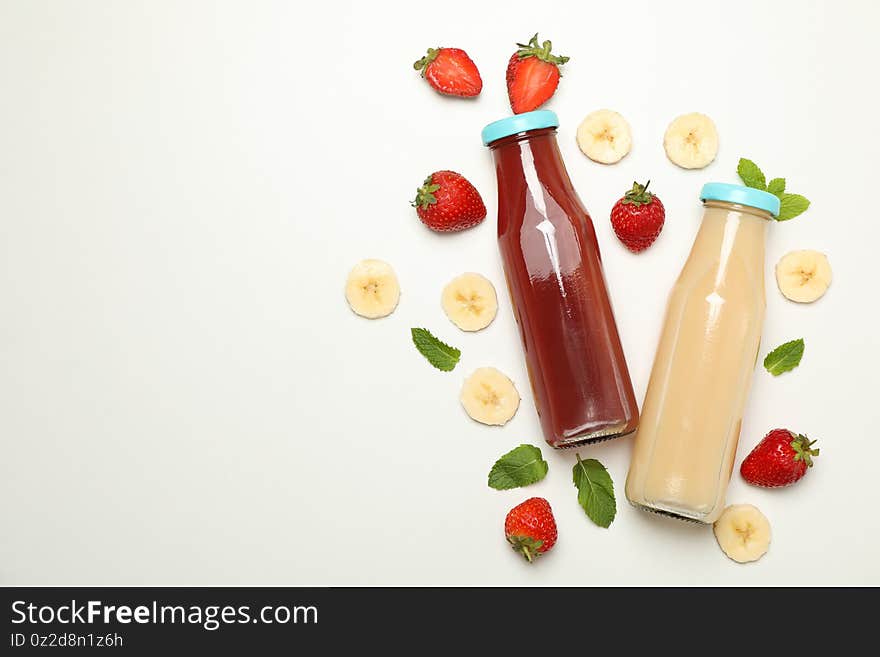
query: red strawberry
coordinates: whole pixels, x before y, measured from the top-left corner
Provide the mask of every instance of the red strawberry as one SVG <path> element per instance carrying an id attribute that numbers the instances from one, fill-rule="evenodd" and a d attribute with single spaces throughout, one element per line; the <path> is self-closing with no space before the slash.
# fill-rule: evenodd
<path id="1" fill-rule="evenodd" d="M 611 224 L 616 234 L 623 244 L 633 253 L 638 253 L 648 248 L 658 237 L 663 227 L 665 219 L 665 209 L 659 198 L 653 194 L 647 191 L 650 181 L 643 186 L 634 181 L 632 189 L 616 202 L 611 211 Z"/>
<path id="2" fill-rule="evenodd" d="M 444 48 L 429 48 L 426 55 L 414 63 L 414 68 L 420 71 L 422 75 L 434 89 L 443 94 L 466 97 L 478 96 L 482 88 L 482 80 L 477 67 L 464 50 L 456 48 Z"/>
<path id="3" fill-rule="evenodd" d="M 508 92 L 511 108 L 517 114 L 535 110 L 552 97 L 558 85 L 560 77 L 559 66 L 567 62 L 570 57 L 551 55 L 552 43 L 546 40 L 539 47 L 537 34 L 535 34 L 527 45 L 517 43 L 518 49 L 510 58 L 506 75 Z"/>
<path id="4" fill-rule="evenodd" d="M 504 529 L 507 540 L 513 548 L 531 562 L 539 555 L 551 549 L 557 540 L 557 529 L 555 520 L 550 506 L 546 499 L 537 497 L 528 499 L 509 511 L 506 517 Z"/>
<path id="5" fill-rule="evenodd" d="M 458 173 L 446 170 L 433 173 L 425 179 L 423 186 L 418 189 L 416 198 L 412 205 L 417 208 L 417 213 L 422 222 L 432 230 L 443 232 L 460 231 L 479 224 L 486 217 L 486 208 L 479 193 L 471 183 Z"/>
<path id="6" fill-rule="evenodd" d="M 817 441 L 810 441 L 806 436 L 794 433 L 786 429 L 775 429 L 768 433 L 744 460 L 741 466 L 741 475 L 750 484 L 763 487 L 779 487 L 792 484 L 801 479 L 812 464 L 812 457 L 819 454 L 819 450 L 810 448 Z"/>

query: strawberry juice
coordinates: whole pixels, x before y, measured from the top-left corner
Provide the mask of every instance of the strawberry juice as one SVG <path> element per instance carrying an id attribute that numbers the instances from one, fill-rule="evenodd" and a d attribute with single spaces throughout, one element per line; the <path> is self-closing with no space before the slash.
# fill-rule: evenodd
<path id="1" fill-rule="evenodd" d="M 638 424 L 638 411 L 606 284 L 593 223 L 572 186 L 556 141 L 557 116 L 551 111 L 538 110 L 494 122 L 483 129 L 483 141 L 493 152 L 498 184 L 498 239 L 509 291 L 520 332 L 536 406 L 546 441 L 555 448 L 571 447 L 632 433 Z"/>

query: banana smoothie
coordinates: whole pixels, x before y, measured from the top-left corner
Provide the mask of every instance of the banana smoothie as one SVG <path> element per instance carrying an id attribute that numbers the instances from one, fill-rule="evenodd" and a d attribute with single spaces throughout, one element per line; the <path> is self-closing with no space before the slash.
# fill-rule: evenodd
<path id="1" fill-rule="evenodd" d="M 626 485 L 626 496 L 634 505 L 681 518 L 710 523 L 717 519 L 724 507 L 725 494 L 732 470 L 747 396 L 758 353 L 765 308 L 764 281 L 764 246 L 767 223 L 779 210 L 779 199 L 768 193 L 735 185 L 713 183 L 705 185 L 701 195 L 705 208 L 702 223 L 688 259 L 670 295 L 667 311 L 643 408 Z"/>

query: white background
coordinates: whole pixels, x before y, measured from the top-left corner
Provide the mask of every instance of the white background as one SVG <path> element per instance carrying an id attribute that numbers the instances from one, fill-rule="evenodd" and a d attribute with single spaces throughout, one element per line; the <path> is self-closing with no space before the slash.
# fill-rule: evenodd
<path id="1" fill-rule="evenodd" d="M 1 0 L 0 16 L 0 584 L 879 584 L 877 283 L 878 27 L 880 6 L 873 2 L 473 2 L 54 2 Z M 608 531 L 588 522 L 571 483 L 572 452 L 555 453 L 542 442 L 495 242 L 496 190 L 490 155 L 479 143 L 481 126 L 508 113 L 503 71 L 516 42 L 538 32 L 571 58 L 550 108 L 560 115 L 559 141 L 573 181 L 593 215 L 637 397 L 644 395 L 668 290 L 688 253 L 701 213 L 697 192 L 706 180 L 734 182 L 737 159 L 745 155 L 813 201 L 809 211 L 792 222 L 770 226 L 767 257 L 767 315 L 762 352 L 789 339 L 805 337 L 806 353 L 799 369 L 775 379 L 758 368 L 742 432 L 740 459 L 771 428 L 784 426 L 820 439 L 821 455 L 804 481 L 789 489 L 765 492 L 733 478 L 727 501 L 757 504 L 772 522 L 773 543 L 764 560 L 742 567 L 724 557 L 709 530 L 636 512 L 622 496 L 631 443 L 625 438 L 579 451 L 608 465 L 618 493 L 618 517 Z M 462 172 L 482 191 L 490 217 L 473 231 L 443 236 L 425 230 L 408 204 L 426 174 L 446 167 Z M 667 225 L 654 247 L 637 257 L 620 246 L 609 227 L 608 210 L 634 179 L 648 179 L 667 207 Z M 342 298 L 348 268 L 365 256 L 387 259 L 398 271 L 403 291 L 399 309 L 387 319 L 371 322 L 353 315 Z M 483 364 L 508 372 L 524 399 L 509 425 L 493 429 L 469 421 L 456 399 L 463 377 Z M 532 494 L 548 497 L 560 526 L 558 547 L 530 568 L 506 546 L 501 529 L 506 510 Z M 438 303 L 442 285 L 463 271 L 481 271 L 496 284 L 502 304 L 496 322 L 479 334 L 463 334 L 446 319 Z M 437 44 L 464 47 L 479 65 L 486 85 L 476 101 L 441 98 L 420 80 L 411 63 Z M 686 172 L 666 161 L 661 142 L 668 121 L 689 110 L 711 114 L 721 132 L 719 158 L 706 170 Z M 805 307 L 786 302 L 772 281 L 773 264 L 786 252 L 804 247 L 825 251 L 833 264 L 834 283 L 822 301 Z M 595 165 L 578 152 L 573 133 L 584 114 L 604 106 L 619 111 L 632 123 L 635 149 L 617 166 Z M 540 445 L 551 467 L 547 479 L 529 489 L 495 492 L 485 484 L 495 458 L 524 441 Z M 409 343 L 410 326 L 425 326 L 464 352 L 459 366 L 449 375 L 432 369 Z"/>

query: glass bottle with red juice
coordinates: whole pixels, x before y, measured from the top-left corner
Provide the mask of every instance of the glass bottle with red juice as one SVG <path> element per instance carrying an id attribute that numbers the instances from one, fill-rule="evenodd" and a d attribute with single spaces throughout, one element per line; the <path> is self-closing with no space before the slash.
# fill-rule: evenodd
<path id="1" fill-rule="evenodd" d="M 607 289 L 594 227 L 569 178 L 556 141 L 557 116 L 552 111 L 540 110 L 509 117 L 487 125 L 482 132 L 483 141 L 493 152 L 498 184 L 498 239 L 507 282 L 520 331 L 536 406 L 546 441 L 554 448 L 567 448 L 629 434 L 638 426 L 638 410 Z"/>

